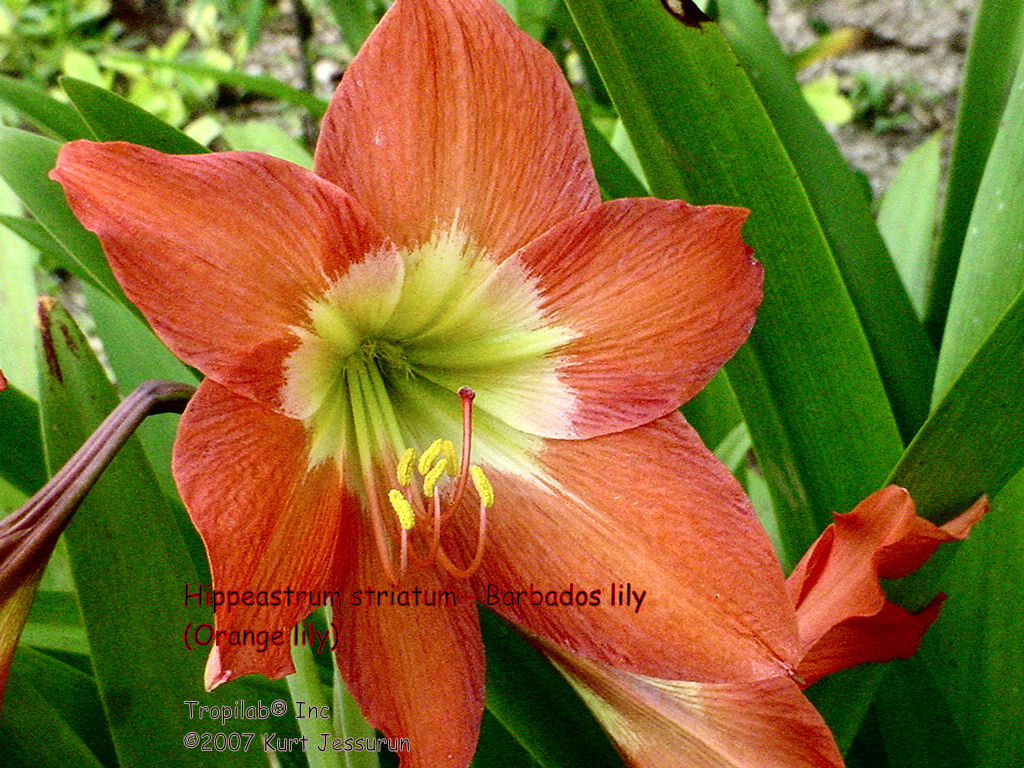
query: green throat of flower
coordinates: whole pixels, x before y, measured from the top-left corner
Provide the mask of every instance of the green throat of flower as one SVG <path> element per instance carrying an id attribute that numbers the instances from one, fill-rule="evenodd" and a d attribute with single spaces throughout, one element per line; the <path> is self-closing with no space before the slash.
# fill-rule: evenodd
<path id="1" fill-rule="evenodd" d="M 472 246 L 464 234 L 453 228 L 441 231 L 420 247 L 406 250 L 384 249 L 355 264 L 322 295 L 308 300 L 308 322 L 293 330 L 300 343 L 286 362 L 282 402 L 285 413 L 303 421 L 308 434 L 308 462 L 311 468 L 329 460 L 336 462 L 346 487 L 359 496 L 370 517 L 383 564 L 393 581 L 400 577 L 410 560 L 419 565 L 437 562 L 455 576 L 468 576 L 478 568 L 482 557 L 486 514 L 494 496 L 483 470 L 470 464 L 471 444 L 481 463 L 500 471 L 522 472 L 536 451 L 538 439 L 531 435 L 531 419 L 547 419 L 540 427 L 568 418 L 573 399 L 558 379 L 559 351 L 574 335 L 545 316 L 534 281 L 514 262 L 497 263 Z M 479 502 L 479 542 L 466 568 L 452 564 L 440 542 L 441 528 L 462 503 L 469 485 L 475 485 Z M 408 539 L 414 530 L 427 555 L 420 557 Z M 412 482 L 411 461 L 422 481 Z M 454 445 L 461 445 L 462 459 L 454 458 Z M 478 406 L 474 419 L 474 389 Z"/>

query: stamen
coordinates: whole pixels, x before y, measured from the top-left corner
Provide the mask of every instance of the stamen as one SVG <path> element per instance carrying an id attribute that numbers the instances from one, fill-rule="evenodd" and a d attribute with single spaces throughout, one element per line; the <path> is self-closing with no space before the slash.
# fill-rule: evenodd
<path id="1" fill-rule="evenodd" d="M 419 458 L 418 469 L 420 475 L 427 475 L 442 451 L 442 445 L 444 441 L 441 439 L 436 439 Z"/>
<path id="2" fill-rule="evenodd" d="M 459 460 L 453 444 L 450 440 L 446 439 L 442 441 L 441 451 L 446 461 L 446 472 L 451 477 L 457 477 L 459 469 Z"/>
<path id="3" fill-rule="evenodd" d="M 389 500 L 398 518 L 400 526 L 404 530 L 411 530 L 415 524 L 415 513 L 411 504 L 398 489 L 393 489 L 389 491 Z"/>
<path id="4" fill-rule="evenodd" d="M 482 503 L 485 508 L 490 508 L 494 503 L 494 492 L 493 487 L 482 468 L 477 465 L 470 465 L 470 471 L 472 480 Z"/>
<path id="5" fill-rule="evenodd" d="M 426 475 L 423 482 L 423 492 L 425 497 L 433 497 L 436 486 L 446 469 L 447 463 L 445 459 L 440 459 Z"/>
<path id="6" fill-rule="evenodd" d="M 407 448 L 402 457 L 397 467 L 396 473 L 399 484 L 403 487 L 408 486 L 411 481 L 413 472 L 413 467 L 416 462 L 417 458 L 415 450 L 411 448 Z"/>

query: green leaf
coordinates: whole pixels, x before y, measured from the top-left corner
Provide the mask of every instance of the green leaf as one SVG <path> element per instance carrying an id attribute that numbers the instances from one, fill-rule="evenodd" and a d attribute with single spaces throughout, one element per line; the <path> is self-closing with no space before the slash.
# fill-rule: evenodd
<path id="1" fill-rule="evenodd" d="M 46 472 L 42 449 L 37 403 L 12 385 L 0 393 L 0 422 L 3 432 L 3 448 L 0 452 L 0 476 L 28 496 L 40 488 L 46 480 Z"/>
<path id="2" fill-rule="evenodd" d="M 226 125 L 223 132 L 224 137 L 230 148 L 234 150 L 257 151 L 287 160 L 308 169 L 312 169 L 313 161 L 311 153 L 276 124 L 262 121 L 250 121 L 245 123 L 234 123 Z"/>
<path id="3" fill-rule="evenodd" d="M 300 90 L 267 76 L 253 76 L 232 70 L 223 70 L 213 67 L 176 61 L 163 61 L 126 53 L 121 53 L 106 57 L 112 62 L 144 65 L 148 67 L 164 68 L 190 75 L 209 78 L 222 84 L 265 96 L 304 108 L 317 120 L 326 112 L 327 102 L 305 91 Z"/>
<path id="4" fill-rule="evenodd" d="M 718 5 L 721 29 L 746 72 L 803 185 L 855 307 L 877 365 L 903 439 L 909 441 L 928 415 L 936 356 L 893 265 L 858 180 L 841 155 L 834 141 L 807 105 L 793 77 L 788 60 L 769 29 L 763 13 L 752 0 L 721 0 Z M 760 170 L 752 156 L 750 169 Z M 774 176 L 764 177 L 772 180 L 766 186 L 778 184 Z"/>
<path id="5" fill-rule="evenodd" d="M 96 325 L 96 333 L 103 342 L 108 362 L 114 374 L 119 394 L 125 396 L 146 379 L 161 379 L 196 384 L 199 378 L 172 354 L 137 315 L 128 311 L 121 303 L 115 302 L 101 292 L 86 286 L 83 291 L 89 313 Z M 137 431 L 161 487 L 170 498 L 176 498 L 176 488 L 170 470 L 172 448 L 178 420 L 172 415 L 166 414 L 148 418 Z"/>
<path id="6" fill-rule="evenodd" d="M 0 98 L 13 106 L 32 122 L 62 140 L 85 139 L 96 138 L 74 108 L 53 98 L 40 88 L 29 83 L 0 75 Z"/>
<path id="7" fill-rule="evenodd" d="M 975 197 L 1002 118 L 1012 82 L 1024 49 L 1024 2 L 1020 0 L 981 0 L 978 4 L 974 29 L 968 54 L 961 93 L 940 238 L 926 316 L 929 333 L 936 344 L 942 337 L 945 320 L 970 217 L 975 206 Z"/>
<path id="8" fill-rule="evenodd" d="M 13 666 L 33 681 L 34 686 L 54 708 L 63 721 L 73 730 L 92 753 L 105 765 L 116 765 L 116 757 L 107 722 L 100 704 L 98 692 L 95 682 L 91 677 L 49 655 L 23 646 L 18 649 Z"/>
<path id="9" fill-rule="evenodd" d="M 590 120 L 584 118 L 583 125 L 596 175 L 605 197 L 611 199 L 627 197 L 647 197 L 648 193 L 644 185 L 631 170 L 605 137 Z"/>
<path id="10" fill-rule="evenodd" d="M 70 726 L 60 717 L 55 708 L 33 684 L 32 675 L 18 664 L 16 657 L 4 696 L 4 706 L 0 720 L 0 749 L 6 768 L 67 768 L 72 765 L 78 768 L 103 768 L 102 764 Z"/>
<path id="11" fill-rule="evenodd" d="M 886 752 L 894 758 L 899 768 L 961 768 L 972 764 L 959 731 L 943 696 L 922 657 L 919 655 L 906 660 L 899 660 L 889 665 L 885 677 L 874 702 Z"/>
<path id="12" fill-rule="evenodd" d="M 148 112 L 115 94 L 96 85 L 70 77 L 62 77 L 59 82 L 75 107 L 100 141 L 127 141 L 146 146 L 171 154 L 200 154 L 208 151 L 204 146 L 177 129 Z"/>
<path id="13" fill-rule="evenodd" d="M 138 442 L 133 438 L 121 451 L 86 498 L 64 534 L 91 650 L 97 685 L 110 721 L 120 765 L 152 765 L 153 755 L 159 753 L 161 766 L 193 768 L 198 757 L 181 745 L 183 733 L 204 730 L 203 723 L 191 720 L 183 701 L 194 700 L 204 704 L 229 704 L 235 700 L 260 696 L 245 680 L 207 694 L 203 688 L 204 650 L 186 650 L 182 638 L 188 624 L 210 622 L 209 609 L 185 608 L 182 601 L 183 586 L 199 584 L 192 562 Z M 43 347 L 46 351 L 41 388 L 41 410 L 47 463 L 52 470 L 62 465 L 117 404 L 117 396 L 81 333 L 60 305 L 54 305 L 42 322 Z M 251 755 L 212 752 L 202 754 L 202 762 L 208 766 L 252 765 Z M 257 731 L 281 726 L 272 721 L 231 721 L 219 730 Z"/>
<path id="14" fill-rule="evenodd" d="M 481 608 L 480 619 L 487 652 L 487 709 L 542 768 L 622 768 L 622 762 L 603 731 L 570 686 L 547 661 L 497 615 Z"/>
<path id="15" fill-rule="evenodd" d="M 717 28 L 708 22 L 693 30 L 680 23 L 656 0 L 567 0 L 569 6 L 637 150 L 652 191 L 661 197 L 682 197 L 696 203 L 724 203 L 753 209 L 744 233 L 766 268 L 765 295 L 752 336 L 726 369 L 744 412 L 759 461 L 774 493 L 787 551 L 798 557 L 828 521 L 829 509 L 848 509 L 880 485 L 902 451 L 902 443 L 868 343 L 806 193 L 757 96 Z"/>
<path id="16" fill-rule="evenodd" d="M 999 131 L 996 135 L 977 194 L 950 302 L 936 375 L 933 399 L 937 403 L 954 379 L 1024 285 L 1024 196 L 1020 193 L 1024 182 L 1024 56 L 1022 56 Z"/>
<path id="17" fill-rule="evenodd" d="M 878 216 L 879 228 L 918 316 L 923 316 L 933 267 L 931 257 L 935 233 L 940 173 L 941 134 L 937 132 L 913 150 L 904 161 L 881 200 Z"/>
<path id="18" fill-rule="evenodd" d="M 958 549 L 942 588 L 951 595 L 936 625 L 925 636 L 920 654 L 933 672 L 934 680 L 967 740 L 973 760 L 960 763 L 993 768 L 1016 768 L 1024 764 L 1024 742 L 1020 735 L 1020 723 L 1024 721 L 1024 697 L 1012 693 L 1024 690 L 1024 616 L 1022 609 L 1021 554 L 1024 550 L 1024 469 L 1013 478 L 993 500 L 992 510 Z"/>
<path id="19" fill-rule="evenodd" d="M 539 768 L 539 765 L 491 713 L 485 709 L 481 724 L 478 746 L 470 768 Z"/>
<path id="20" fill-rule="evenodd" d="M 377 20 L 374 8 L 376 4 L 371 0 L 328 0 L 328 6 L 343 38 L 353 54 L 357 52 L 375 25 Z"/>
<path id="21" fill-rule="evenodd" d="M 909 488 L 921 515 L 939 524 L 953 518 L 985 492 L 991 497 L 999 495 L 1024 464 L 1024 338 L 1024 294 L 1023 290 L 932 414 L 891 475 L 890 482 Z M 883 677 L 884 667 L 869 665 L 825 678 L 808 691 L 843 747 L 850 744 Z M 900 581 L 892 591 L 901 603 L 912 609 L 920 608 L 941 589 L 941 579 L 954 548 L 947 546 L 916 574 Z M 1010 566 L 996 560 L 993 567 L 1020 569 L 1015 559 Z M 1013 524 L 1019 525 L 1019 515 Z"/>
<path id="22" fill-rule="evenodd" d="M 23 217 L 0 214 L 0 222 L 13 233 L 49 258 L 54 259 L 60 262 L 67 258 L 62 246 L 38 221 Z"/>
<path id="23" fill-rule="evenodd" d="M 499 2 L 506 10 L 518 26 L 537 40 L 543 40 L 548 28 L 550 18 L 555 4 L 553 0 L 499 0 Z"/>
<path id="24" fill-rule="evenodd" d="M 81 225 L 70 210 L 62 188 L 47 175 L 55 165 L 60 144 L 52 140 L 9 127 L 0 127 L 0 175 L 12 188 L 32 215 L 60 245 L 70 272 L 100 287 L 112 297 L 127 302 L 111 271 L 98 239 Z"/>
<path id="25" fill-rule="evenodd" d="M 30 246 L 14 233 L 0 230 L 0 368 L 7 379 L 31 397 L 37 394 L 34 348 L 34 322 L 36 295 L 36 275 L 37 255 Z M 0 221 L 8 217 L 2 214 L 21 213 L 21 204 L 17 196 L 6 183 L 0 182 Z"/>

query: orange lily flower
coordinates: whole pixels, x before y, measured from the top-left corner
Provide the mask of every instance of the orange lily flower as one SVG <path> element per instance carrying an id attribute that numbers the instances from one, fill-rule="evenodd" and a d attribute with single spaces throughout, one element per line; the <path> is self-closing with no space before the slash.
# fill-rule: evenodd
<path id="1" fill-rule="evenodd" d="M 78 218 L 99 236 L 119 282 L 172 351 L 207 375 L 181 419 L 174 455 L 175 481 L 206 546 L 217 590 L 337 590 L 345 602 L 334 609 L 340 670 L 369 721 L 391 736 L 411 738 L 404 766 L 466 766 L 474 751 L 484 699 L 484 654 L 473 595 L 525 629 L 595 661 L 647 675 L 728 684 L 794 673 L 799 643 L 796 622 L 774 554 L 741 489 L 677 411 L 745 341 L 761 297 L 762 270 L 741 238 L 743 210 L 645 198 L 602 203 L 572 95 L 551 55 L 517 28 L 493 0 L 396 0 L 347 71 L 325 116 L 312 172 L 255 152 L 173 157 L 125 143 L 73 142 L 63 147 L 54 173 Z M 294 671 L 287 647 L 256 648 L 222 641 L 210 655 L 206 681 L 211 688 L 245 672 L 277 677 Z M 216 629 L 289 630 L 311 610 L 309 604 L 220 606 Z M 406 595 L 452 593 L 456 603 L 442 608 L 350 600 L 368 589 Z M 529 595 L 570 588 L 603 592 L 586 606 L 534 605 Z M 613 581 L 647 593 L 639 611 L 610 601 Z"/>
<path id="2" fill-rule="evenodd" d="M 799 690 L 828 674 L 865 662 L 882 662 L 914 655 L 924 632 L 938 616 L 943 595 L 914 615 L 886 599 L 880 578 L 901 578 L 920 568 L 942 543 L 963 539 L 990 507 L 985 496 L 956 518 L 939 527 L 919 516 L 907 490 L 891 485 L 869 496 L 848 514 L 837 514 L 786 581 L 795 604 L 802 646 L 796 676 L 775 676 L 751 683 L 708 683 L 655 679 L 587 659 L 542 642 L 542 649 L 553 659 L 607 729 L 631 768 L 665 768 L 684 764 L 690 768 L 840 768 L 844 763 L 827 725 Z"/>

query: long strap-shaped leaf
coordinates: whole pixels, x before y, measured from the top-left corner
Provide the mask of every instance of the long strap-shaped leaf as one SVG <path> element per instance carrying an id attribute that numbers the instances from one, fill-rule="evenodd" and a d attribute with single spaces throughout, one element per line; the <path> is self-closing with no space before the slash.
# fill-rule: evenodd
<path id="1" fill-rule="evenodd" d="M 753 0 L 719 0 L 719 25 L 748 75 L 800 178 L 827 239 L 869 341 L 903 437 L 908 442 L 927 417 L 936 356 L 890 258 L 861 187 L 833 141 L 804 98 L 792 74 L 791 65 L 768 26 L 763 12 Z"/>
<path id="2" fill-rule="evenodd" d="M 695 203 L 727 203 L 753 209 L 744 234 L 766 268 L 765 296 L 751 340 L 726 369 L 743 408 L 759 458 L 773 488 L 788 557 L 798 556 L 827 522 L 829 509 L 847 509 L 880 485 L 902 451 L 902 443 L 874 359 L 807 195 L 757 96 L 718 29 L 710 22 L 693 29 L 681 23 L 657 0 L 567 0 L 569 6 L 637 150 L 653 192 L 664 197 L 683 197 Z"/>
<path id="3" fill-rule="evenodd" d="M 919 513 L 937 523 L 946 522 L 984 493 L 996 497 L 1024 465 L 1024 295 L 1022 291 L 946 394 L 894 470 L 890 481 L 908 488 L 918 505 Z M 841 746 L 849 746 L 884 675 L 885 667 L 867 666 L 820 681 L 809 693 L 830 724 Z M 946 557 L 935 558 L 914 576 L 902 581 L 895 593 L 901 603 L 918 608 L 940 589 L 941 579 L 950 559 Z M 1019 521 L 1000 521 L 998 516 L 981 525 L 1019 525 Z"/>
<path id="4" fill-rule="evenodd" d="M 1019 60 L 1024 49 L 1024 0 L 980 0 L 961 90 L 955 141 L 952 155 L 942 229 L 925 321 L 935 344 L 941 339 L 961 253 L 976 195 L 1000 122 Z"/>

